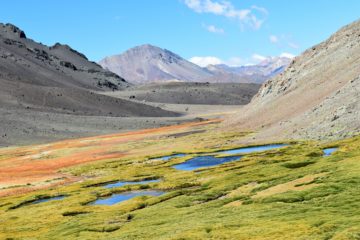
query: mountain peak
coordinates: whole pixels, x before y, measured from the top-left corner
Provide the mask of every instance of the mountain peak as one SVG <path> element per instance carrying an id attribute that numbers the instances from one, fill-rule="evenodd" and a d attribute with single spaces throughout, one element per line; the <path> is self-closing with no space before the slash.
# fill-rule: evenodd
<path id="1" fill-rule="evenodd" d="M 212 75 L 207 70 L 187 61 L 178 55 L 168 50 L 149 44 L 145 44 L 143 45 L 137 46 L 130 49 L 119 55 L 110 56 L 105 58 L 99 62 L 101 66 L 124 77 L 131 82 L 140 84 L 145 83 L 161 81 L 170 81 L 174 80 L 187 81 L 197 81 Z"/>
<path id="2" fill-rule="evenodd" d="M 131 48 L 123 53 L 125 55 L 141 55 L 145 57 L 152 58 L 157 58 L 163 61 L 168 63 L 172 63 L 173 61 L 169 58 L 178 59 L 182 59 L 181 57 L 174 53 L 166 49 L 161 48 L 150 44 L 145 44 L 137 46 Z"/>
<path id="3" fill-rule="evenodd" d="M 159 49 L 163 50 L 161 48 L 151 44 L 141 44 L 143 45 L 136 46 L 132 49 Z"/>
<path id="4" fill-rule="evenodd" d="M 1 33 L 14 35 L 20 38 L 26 38 L 26 36 L 25 32 L 21 30 L 21 29 L 14 25 L 9 23 L 3 24 L 4 23 L 0 23 L 0 35 Z"/>

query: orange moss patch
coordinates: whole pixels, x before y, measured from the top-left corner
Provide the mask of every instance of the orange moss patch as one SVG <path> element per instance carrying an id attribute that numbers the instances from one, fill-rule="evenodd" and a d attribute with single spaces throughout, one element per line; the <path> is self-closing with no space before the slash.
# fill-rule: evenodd
<path id="1" fill-rule="evenodd" d="M 122 143 L 156 137 L 159 136 L 186 131 L 190 128 L 219 122 L 222 120 L 216 119 L 199 122 L 194 122 L 158 128 L 141 130 L 129 132 L 92 137 L 68 140 L 42 145 L 0 149 L 0 189 L 0 196 L 16 193 L 31 189 L 35 190 L 38 186 L 31 186 L 33 182 L 42 183 L 41 187 L 53 185 L 44 183 L 60 178 L 67 179 L 61 182 L 75 181 L 74 178 L 58 173 L 61 169 L 85 163 L 103 160 L 120 159 L 125 156 L 136 154 L 135 150 L 126 152 L 118 151 L 112 149 Z M 30 183 L 30 187 L 25 187 L 22 191 L 20 187 L 11 189 L 10 187 L 26 185 Z"/>
<path id="2" fill-rule="evenodd" d="M 19 195 L 27 193 L 32 191 L 44 189 L 57 186 L 62 185 L 73 183 L 80 180 L 81 178 L 71 176 L 59 175 L 49 175 L 45 180 L 45 181 L 39 178 L 33 177 L 31 177 L 32 185 L 28 186 L 24 186 L 22 185 L 18 186 L 14 185 L 15 181 L 13 184 L 13 187 L 8 188 L 0 189 L 0 197 L 3 197 L 13 195 Z M 22 181 L 26 179 L 21 179 Z M 56 178 L 53 177 L 59 176 Z M 49 178 L 53 178 L 53 179 L 49 179 Z"/>

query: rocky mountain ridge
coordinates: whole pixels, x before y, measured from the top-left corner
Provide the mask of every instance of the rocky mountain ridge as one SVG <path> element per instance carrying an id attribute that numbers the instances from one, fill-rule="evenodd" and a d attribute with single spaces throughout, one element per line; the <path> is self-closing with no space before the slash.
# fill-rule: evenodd
<path id="1" fill-rule="evenodd" d="M 215 80 L 226 82 L 241 82 L 262 83 L 271 78 L 283 72 L 288 66 L 291 62 L 291 59 L 286 57 L 268 57 L 257 64 L 241 66 L 229 66 L 225 64 L 215 65 L 209 65 L 205 68 L 214 74 L 213 79 L 208 81 L 217 81 Z"/>

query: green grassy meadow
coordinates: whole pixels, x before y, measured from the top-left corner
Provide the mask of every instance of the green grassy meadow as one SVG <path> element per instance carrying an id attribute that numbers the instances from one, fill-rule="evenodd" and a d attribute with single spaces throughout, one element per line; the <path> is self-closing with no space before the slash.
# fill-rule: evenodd
<path id="1" fill-rule="evenodd" d="M 209 133 L 199 133 L 180 138 L 171 144 L 172 150 L 131 157 L 85 164 L 63 170 L 61 171 L 82 177 L 82 181 L 76 183 L 28 193 L 24 195 L 0 198 L 0 239 L 305 239 L 360 239 L 360 137 L 327 143 L 308 141 L 293 142 L 287 147 L 267 151 L 248 154 L 238 161 L 226 163 L 218 166 L 191 171 L 180 171 L 170 167 L 202 152 L 208 152 L 239 147 L 233 144 L 234 139 L 241 138 L 241 134 L 224 134 L 216 136 Z M 157 197 L 141 196 L 112 206 L 88 205 L 92 201 L 115 193 L 144 189 L 153 189 L 165 191 L 164 195 Z M 103 188 L 103 184 L 120 180 L 131 181 L 145 179 L 162 179 L 158 182 L 141 185 L 129 185 L 111 189 Z M 190 156 L 166 161 L 153 160 L 149 158 L 178 152 L 188 152 Z M 165 139 L 139 141 L 137 147 L 152 149 L 167 143 Z M 65 199 L 37 204 L 29 204 L 34 200 L 63 194 Z M 340 148 L 329 157 L 322 157 L 322 149 L 335 146 Z M 195 147 L 197 141 L 202 142 L 207 140 L 208 144 L 199 144 Z M 130 147 L 123 144 L 118 149 Z"/>

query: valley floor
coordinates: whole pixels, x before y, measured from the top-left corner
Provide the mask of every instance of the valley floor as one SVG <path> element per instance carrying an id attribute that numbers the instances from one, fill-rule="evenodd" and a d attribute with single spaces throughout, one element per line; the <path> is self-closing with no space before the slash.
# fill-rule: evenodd
<path id="1" fill-rule="evenodd" d="M 222 117 L 241 108 L 241 106 L 233 105 L 205 105 L 183 104 L 149 103 L 146 104 L 172 111 L 176 111 L 183 115 L 179 117 L 122 117 L 100 116 L 87 116 L 45 112 L 38 112 L 30 110 L 15 108 L 0 108 L 0 126 L 3 126 L 0 130 L 0 146 L 24 145 L 46 143 L 66 139 L 100 135 L 113 133 L 124 132 L 142 129 L 155 128 L 189 122 L 193 121 L 197 121 L 201 118 L 215 118 Z"/>
<path id="2" fill-rule="evenodd" d="M 173 166 L 205 153 L 240 147 L 237 143 L 244 137 L 249 138 L 254 133 L 225 132 L 218 129 L 219 120 L 212 120 L 133 132 L 70 140 L 47 144 L 0 149 L 0 239 L 7 239 L 360 239 L 360 138 L 356 137 L 329 143 L 311 141 L 283 142 L 290 145 L 282 148 L 247 154 L 237 161 L 229 162 L 217 166 L 189 171 L 176 170 Z M 91 205 L 95 200 L 124 192 L 154 190 L 166 192 L 160 196 L 142 196 L 110 206 L 102 205 Z M 104 184 L 120 181 L 137 181 L 156 178 L 160 181 L 143 184 L 126 185 L 113 188 L 105 188 Z M 185 152 L 188 156 L 182 156 L 165 161 L 157 157 Z M 336 146 L 338 150 L 329 156 L 323 156 L 323 149 Z M 65 196 L 61 199 L 47 202 L 41 202 L 56 196 Z M 267 143 L 257 141 L 258 145 Z"/>

